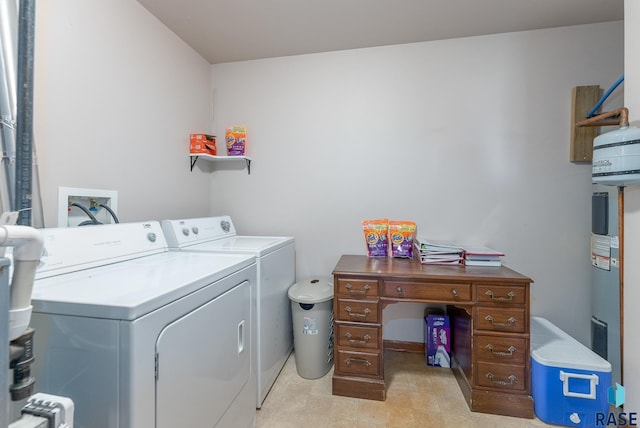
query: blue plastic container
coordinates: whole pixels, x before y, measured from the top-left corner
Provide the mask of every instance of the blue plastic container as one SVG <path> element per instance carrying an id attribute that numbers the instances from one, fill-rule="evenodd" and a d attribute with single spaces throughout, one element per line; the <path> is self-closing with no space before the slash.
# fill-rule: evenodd
<path id="1" fill-rule="evenodd" d="M 595 427 L 598 412 L 607 414 L 609 410 L 608 390 L 611 385 L 611 364 L 544 318 L 531 317 L 531 385 L 534 402 L 534 411 L 537 417 L 547 423 L 575 427 Z"/>

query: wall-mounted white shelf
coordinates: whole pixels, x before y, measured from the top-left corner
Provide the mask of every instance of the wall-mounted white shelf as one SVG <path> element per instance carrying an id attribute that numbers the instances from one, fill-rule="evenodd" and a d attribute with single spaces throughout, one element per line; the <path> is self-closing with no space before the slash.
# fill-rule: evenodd
<path id="1" fill-rule="evenodd" d="M 203 154 L 189 154 L 190 158 L 191 172 L 194 167 L 197 160 L 201 158 L 211 161 L 230 161 L 245 160 L 247 167 L 248 174 L 250 174 L 251 158 L 244 156 L 222 156 Z"/>

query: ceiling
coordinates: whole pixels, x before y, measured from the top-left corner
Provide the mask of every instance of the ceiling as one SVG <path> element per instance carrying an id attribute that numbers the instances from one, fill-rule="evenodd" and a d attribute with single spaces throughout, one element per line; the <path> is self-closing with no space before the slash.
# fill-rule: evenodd
<path id="1" fill-rule="evenodd" d="M 623 0 L 298 0 L 137 0 L 141 4 L 211 64 L 284 56 L 483 35 L 623 20 Z"/>

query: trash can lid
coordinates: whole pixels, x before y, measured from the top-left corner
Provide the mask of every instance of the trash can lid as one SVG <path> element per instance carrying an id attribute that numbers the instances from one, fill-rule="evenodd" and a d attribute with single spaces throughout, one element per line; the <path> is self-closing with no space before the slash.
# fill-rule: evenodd
<path id="1" fill-rule="evenodd" d="M 323 277 L 325 278 L 312 278 L 297 282 L 289 288 L 288 293 L 290 299 L 295 302 L 311 304 L 324 302 L 333 298 L 333 282 L 332 278 Z"/>

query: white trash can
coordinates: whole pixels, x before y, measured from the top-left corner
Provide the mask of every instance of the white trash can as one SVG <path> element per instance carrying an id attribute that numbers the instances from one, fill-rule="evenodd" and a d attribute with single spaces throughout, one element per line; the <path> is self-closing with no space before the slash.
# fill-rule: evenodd
<path id="1" fill-rule="evenodd" d="M 294 352 L 297 371 L 300 376 L 307 379 L 316 379 L 322 377 L 329 371 L 333 364 L 333 278 L 313 278 L 295 283 L 289 289 L 288 294 L 291 301 L 293 329 L 294 333 Z"/>

